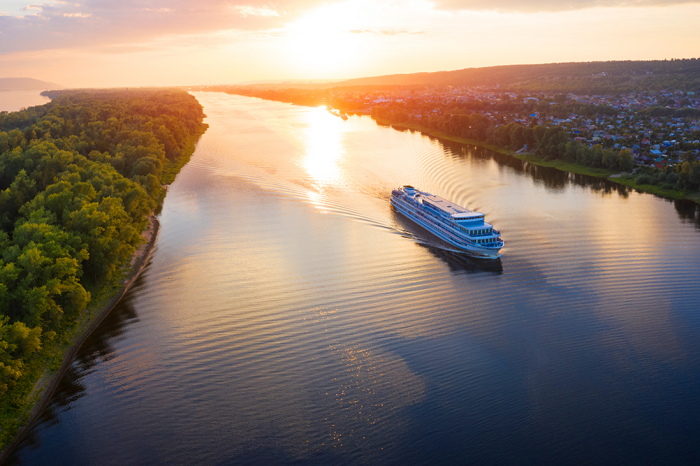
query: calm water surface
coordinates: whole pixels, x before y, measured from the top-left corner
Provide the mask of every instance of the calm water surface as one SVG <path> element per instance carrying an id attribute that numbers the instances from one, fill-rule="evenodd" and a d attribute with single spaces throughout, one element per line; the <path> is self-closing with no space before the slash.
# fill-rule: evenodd
<path id="1" fill-rule="evenodd" d="M 0 112 L 4 111 L 13 112 L 25 108 L 48 103 L 51 100 L 47 97 L 39 95 L 43 91 L 35 90 L 33 91 L 0 91 Z"/>
<path id="2" fill-rule="evenodd" d="M 208 464 L 697 464 L 700 460 L 700 234 L 697 207 L 620 189 L 606 182 L 535 167 L 479 148 L 446 145 L 418 134 L 379 127 L 367 117 L 336 118 L 326 111 L 216 93 L 199 93 L 210 128 L 170 190 L 160 216 L 162 228 L 156 250 L 138 282 L 81 351 L 41 421 L 14 454 L 9 464 L 41 465 Z M 426 233 L 390 210 L 390 189 L 406 182 L 479 211 L 504 234 L 504 257 L 496 263 L 474 261 L 443 249 Z"/>

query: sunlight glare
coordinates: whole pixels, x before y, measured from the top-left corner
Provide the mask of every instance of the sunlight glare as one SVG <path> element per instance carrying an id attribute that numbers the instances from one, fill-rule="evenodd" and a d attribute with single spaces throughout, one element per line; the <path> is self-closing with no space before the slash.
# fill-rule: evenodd
<path id="1" fill-rule="evenodd" d="M 340 118 L 330 114 L 324 107 L 319 107 L 309 111 L 308 127 L 305 132 L 306 138 L 306 149 L 302 163 L 303 167 L 320 188 L 339 184 L 342 178 L 342 173 L 338 163 L 345 153 L 342 143 L 343 122 Z"/>
<path id="2" fill-rule="evenodd" d="M 357 34 L 352 34 L 353 25 L 359 24 L 355 13 L 344 4 L 332 4 L 318 8 L 298 21 L 289 25 L 286 43 L 289 49 L 289 58 L 293 60 L 293 66 L 306 76 L 318 78 L 330 78 L 337 77 L 355 67 L 359 64 L 362 53 L 368 51 L 366 39 Z"/>

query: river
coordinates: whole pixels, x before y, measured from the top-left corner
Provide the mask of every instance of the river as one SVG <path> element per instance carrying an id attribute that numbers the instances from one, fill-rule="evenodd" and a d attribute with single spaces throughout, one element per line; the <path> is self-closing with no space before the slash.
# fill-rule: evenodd
<path id="1" fill-rule="evenodd" d="M 0 112 L 6 111 L 11 112 L 18 111 L 24 108 L 40 105 L 48 103 L 51 100 L 47 97 L 40 95 L 41 91 L 37 90 L 31 91 L 0 91 Z"/>
<path id="2" fill-rule="evenodd" d="M 191 160 L 171 186 L 160 215 L 162 227 L 156 249 L 142 275 L 117 308 L 84 345 L 43 416 L 12 455 L 8 464 L 42 465 L 209 464 L 697 464 L 700 459 L 700 224 L 697 206 L 631 191 L 609 182 L 538 167 L 481 148 L 445 143 L 416 133 L 377 126 L 369 117 L 354 116 L 345 121 L 323 110 L 218 93 L 194 93 L 204 107 L 209 127 Z M 430 235 L 393 212 L 389 203 L 391 188 L 408 183 L 484 213 L 507 242 L 500 261 L 478 262 L 442 249 Z"/>

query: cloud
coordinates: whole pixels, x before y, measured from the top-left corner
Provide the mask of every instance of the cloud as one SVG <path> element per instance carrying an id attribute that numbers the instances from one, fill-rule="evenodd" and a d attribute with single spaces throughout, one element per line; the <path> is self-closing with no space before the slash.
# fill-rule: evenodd
<path id="1" fill-rule="evenodd" d="M 277 11 L 267 8 L 258 8 L 250 6 L 244 6 L 238 5 L 233 8 L 237 10 L 245 17 L 250 16 L 279 16 L 279 13 Z"/>
<path id="2" fill-rule="evenodd" d="M 157 50 L 155 47 L 149 46 L 133 45 L 127 44 L 129 45 L 112 45 L 100 48 L 99 52 L 106 54 L 114 55 L 121 54 L 127 54 L 149 52 Z"/>
<path id="3" fill-rule="evenodd" d="M 24 16 L 0 16 L 0 29 L 3 39 L 0 43 L 0 54 L 29 50 L 109 46 L 114 44 L 143 43 L 166 36 L 185 34 L 200 34 L 226 30 L 261 31 L 282 27 L 301 13 L 321 4 L 324 0 L 289 0 L 285 1 L 247 0 L 210 0 L 197 2 L 189 0 L 86 0 L 79 3 L 69 2 L 50 2 L 28 5 L 23 9 L 32 13 Z"/>
<path id="4" fill-rule="evenodd" d="M 416 35 L 423 34 L 427 31 L 415 31 L 413 32 L 405 30 L 382 30 L 360 29 L 356 29 L 348 31 L 353 34 L 361 34 L 382 35 L 386 36 L 401 35 Z"/>
<path id="5" fill-rule="evenodd" d="M 439 9 L 456 11 L 463 10 L 494 10 L 504 12 L 508 11 L 529 13 L 536 12 L 549 12 L 568 11 L 599 7 L 638 7 L 665 6 L 692 3 L 700 3 L 700 0 L 491 0 L 487 1 L 481 0 L 434 0 L 435 7 Z"/>

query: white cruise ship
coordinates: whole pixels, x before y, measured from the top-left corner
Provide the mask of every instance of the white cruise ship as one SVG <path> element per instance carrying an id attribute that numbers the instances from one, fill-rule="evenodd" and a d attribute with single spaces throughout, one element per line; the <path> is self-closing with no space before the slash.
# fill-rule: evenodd
<path id="1" fill-rule="evenodd" d="M 495 259 L 500 257 L 504 243 L 500 237 L 500 232 L 494 229 L 492 225 L 484 221 L 484 214 L 466 209 L 442 198 L 426 192 L 422 192 L 409 185 L 405 185 L 392 191 L 391 205 L 397 210 L 444 241 L 458 248 L 465 253 L 474 257 L 486 259 Z"/>

